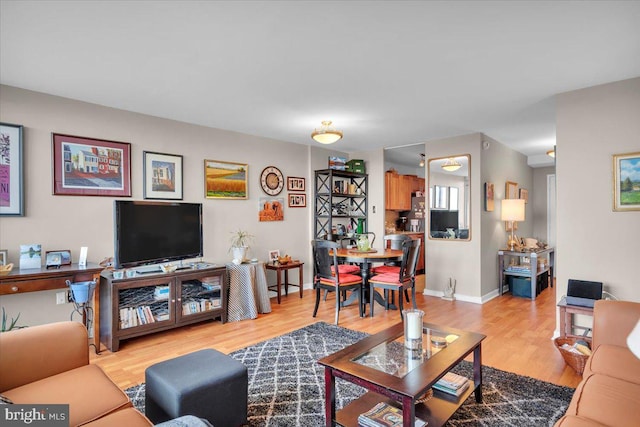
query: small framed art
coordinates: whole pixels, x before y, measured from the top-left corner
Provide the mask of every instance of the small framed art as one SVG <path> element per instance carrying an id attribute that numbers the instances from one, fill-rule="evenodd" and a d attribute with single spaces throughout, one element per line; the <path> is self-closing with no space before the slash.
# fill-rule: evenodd
<path id="1" fill-rule="evenodd" d="M 287 177 L 287 191 L 291 191 L 304 192 L 305 190 L 305 178 L 299 177 Z"/>
<path id="2" fill-rule="evenodd" d="M 527 189 L 520 188 L 519 191 L 519 199 L 521 199 L 525 200 L 525 203 L 528 203 L 529 196 L 528 191 Z"/>
<path id="3" fill-rule="evenodd" d="M 127 143 L 53 133 L 53 191 L 54 195 L 105 196 L 131 197 L 131 182 L 130 149 L 131 145 Z"/>
<path id="4" fill-rule="evenodd" d="M 306 194 L 289 193 L 288 198 L 288 206 L 294 208 L 301 208 L 306 207 Z"/>
<path id="5" fill-rule="evenodd" d="M 162 199 L 183 200 L 183 156 L 179 155 L 151 152 L 144 151 L 143 154 L 144 159 L 143 164 L 144 199 Z"/>
<path id="6" fill-rule="evenodd" d="M 486 182 L 485 185 L 485 211 L 489 212 L 493 212 L 495 207 L 494 194 L 494 184 L 490 182 Z"/>
<path id="7" fill-rule="evenodd" d="M 4 249 L 3 249 L 1 250 L 0 251 L 0 266 L 3 266 L 8 264 L 8 250 Z"/>

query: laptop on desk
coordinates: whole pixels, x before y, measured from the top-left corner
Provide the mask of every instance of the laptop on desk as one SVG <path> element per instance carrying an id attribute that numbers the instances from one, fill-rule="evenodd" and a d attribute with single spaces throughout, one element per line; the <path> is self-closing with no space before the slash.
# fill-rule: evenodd
<path id="1" fill-rule="evenodd" d="M 596 300 L 602 299 L 603 283 L 599 282 L 569 279 L 566 299 L 566 303 L 570 305 L 589 307 L 593 308 Z"/>

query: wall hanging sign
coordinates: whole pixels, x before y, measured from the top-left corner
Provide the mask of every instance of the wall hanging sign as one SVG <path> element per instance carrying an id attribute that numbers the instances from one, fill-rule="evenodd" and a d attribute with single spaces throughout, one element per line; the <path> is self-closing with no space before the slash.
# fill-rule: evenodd
<path id="1" fill-rule="evenodd" d="M 24 216 L 23 170 L 23 127 L 19 125 L 0 123 L 0 215 L 9 216 Z"/>
<path id="2" fill-rule="evenodd" d="M 162 199 L 183 200 L 183 156 L 177 155 L 143 151 L 143 169 L 144 199 Z"/>
<path id="3" fill-rule="evenodd" d="M 620 154 L 613 156 L 613 188 L 614 194 L 613 211 L 629 211 L 640 210 L 640 152 Z"/>
<path id="4" fill-rule="evenodd" d="M 206 199 L 248 199 L 248 184 L 247 180 L 248 172 L 248 164 L 213 160 L 204 160 L 205 192 Z"/>
<path id="5" fill-rule="evenodd" d="M 108 196 L 131 197 L 131 168 L 130 155 L 131 145 L 127 143 L 53 133 L 53 195 Z"/>

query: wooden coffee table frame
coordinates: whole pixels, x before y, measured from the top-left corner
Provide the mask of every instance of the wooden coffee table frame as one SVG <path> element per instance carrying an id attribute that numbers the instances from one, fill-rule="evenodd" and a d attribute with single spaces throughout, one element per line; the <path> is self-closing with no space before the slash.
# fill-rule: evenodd
<path id="1" fill-rule="evenodd" d="M 428 422 L 428 427 L 443 426 L 453 414 L 471 394 L 475 393 L 476 402 L 482 402 L 482 376 L 481 345 L 485 335 L 425 323 L 424 327 L 459 336 L 459 338 L 401 378 L 352 361 L 379 344 L 395 340 L 404 334 L 403 324 L 399 323 L 374 335 L 368 337 L 340 351 L 321 359 L 317 362 L 325 367 L 325 414 L 326 426 L 333 426 L 337 424 L 344 426 L 358 426 L 357 418 L 360 414 L 370 409 L 382 400 L 397 407 L 400 402 L 403 413 L 403 426 L 408 427 L 414 426 L 416 416 Z M 469 387 L 459 398 L 434 390 L 434 396 L 426 402 L 417 404 L 414 402 L 432 387 L 434 383 L 471 353 L 473 353 L 473 378 Z M 336 413 L 335 396 L 335 378 L 340 378 L 366 388 L 369 392 Z"/>

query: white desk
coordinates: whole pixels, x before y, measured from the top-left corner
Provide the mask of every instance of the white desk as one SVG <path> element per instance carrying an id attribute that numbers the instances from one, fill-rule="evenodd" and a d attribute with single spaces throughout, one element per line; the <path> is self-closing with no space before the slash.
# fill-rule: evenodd
<path id="1" fill-rule="evenodd" d="M 232 263 L 227 263 L 226 265 L 229 294 L 228 301 L 228 320 L 229 322 L 247 319 L 254 319 L 258 317 L 258 313 L 271 313 L 271 307 L 268 292 L 268 288 L 264 263 L 260 262 L 255 264 L 244 264 L 236 265 Z"/>

